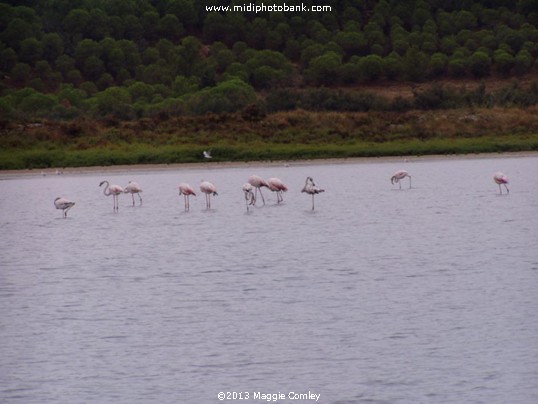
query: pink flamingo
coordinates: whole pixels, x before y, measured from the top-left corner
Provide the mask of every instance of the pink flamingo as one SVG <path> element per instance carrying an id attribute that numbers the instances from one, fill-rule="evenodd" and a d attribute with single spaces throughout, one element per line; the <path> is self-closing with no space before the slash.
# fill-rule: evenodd
<path id="1" fill-rule="evenodd" d="M 306 180 L 305 185 L 302 190 L 301 192 L 308 193 L 306 194 L 312 195 L 312 210 L 314 210 L 314 195 L 320 193 L 325 192 L 325 190 L 317 187 L 314 182 L 312 177 L 307 177 Z"/>
<path id="2" fill-rule="evenodd" d="M 54 201 L 54 206 L 55 204 L 56 209 L 62 209 L 63 211 L 63 217 L 65 218 L 67 217 L 67 213 L 75 204 L 75 202 L 73 202 L 61 197 L 57 197 Z"/>
<path id="3" fill-rule="evenodd" d="M 258 190 L 259 190 L 264 205 L 265 205 L 265 201 L 263 195 L 261 191 L 261 187 L 268 187 L 268 186 L 267 182 L 260 177 L 256 175 L 253 175 L 248 178 L 248 183 L 249 183 L 255 188 L 254 203 L 255 205 L 256 201 L 256 198 Z"/>
<path id="4" fill-rule="evenodd" d="M 272 191 L 277 193 L 277 203 L 279 203 L 283 201 L 282 192 L 287 192 L 288 188 L 287 187 L 279 178 L 274 177 L 267 179 L 268 188 Z"/>
<path id="5" fill-rule="evenodd" d="M 250 183 L 246 182 L 248 183 L 243 184 L 242 189 L 244 193 L 246 203 L 247 213 L 249 210 L 249 205 L 253 205 L 255 202 L 255 196 L 253 192 L 253 187 Z"/>
<path id="6" fill-rule="evenodd" d="M 185 207 L 185 211 L 187 211 L 190 209 L 190 205 L 189 196 L 192 195 L 196 196 L 194 190 L 189 184 L 185 183 L 180 183 L 179 186 L 179 195 L 184 195 Z"/>
<path id="7" fill-rule="evenodd" d="M 409 177 L 409 188 L 411 188 L 411 177 L 407 171 L 403 170 L 400 170 L 396 172 L 395 173 L 391 178 L 391 182 L 392 184 L 397 183 L 399 183 L 399 187 L 401 190 L 401 184 L 400 182 L 403 178 L 408 177 Z"/>
<path id="8" fill-rule="evenodd" d="M 493 178 L 495 183 L 497 183 L 499 186 L 500 194 L 502 194 L 502 190 L 501 185 L 504 185 L 508 195 L 509 191 L 507 185 L 509 182 L 509 181 L 508 177 L 501 172 L 496 172 Z"/>
<path id="9" fill-rule="evenodd" d="M 142 199 L 139 193 L 143 191 L 142 190 L 140 186 L 135 182 L 131 181 L 130 180 L 128 184 L 124 189 L 123 193 L 130 193 L 132 196 L 132 202 L 134 207 L 135 205 L 134 194 L 138 195 L 140 201 L 140 205 L 142 205 Z"/>
<path id="10" fill-rule="evenodd" d="M 123 189 L 121 186 L 117 185 L 110 185 L 108 181 L 106 180 L 101 182 L 99 186 L 106 184 L 106 187 L 105 187 L 103 192 L 105 196 L 109 196 L 112 195 L 114 204 L 113 209 L 115 211 L 119 210 L 119 197 L 118 197 L 122 192 L 123 194 Z"/>
<path id="11" fill-rule="evenodd" d="M 210 182 L 206 181 L 202 181 L 200 185 L 200 191 L 206 194 L 206 205 L 207 209 L 211 209 L 210 203 L 210 199 L 211 195 L 215 195 L 214 196 L 218 195 L 215 185 Z"/>

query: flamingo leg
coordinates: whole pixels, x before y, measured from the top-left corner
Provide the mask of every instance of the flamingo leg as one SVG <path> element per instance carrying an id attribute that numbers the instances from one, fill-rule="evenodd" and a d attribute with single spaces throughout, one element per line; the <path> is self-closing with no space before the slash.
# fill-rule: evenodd
<path id="1" fill-rule="evenodd" d="M 64 212 L 64 217 L 67 217 L 67 212 L 74 206 L 69 206 Z"/>
<path id="2" fill-rule="evenodd" d="M 142 199 L 139 193 L 137 194 L 138 196 L 140 201 L 140 205 L 142 205 Z"/>
<path id="3" fill-rule="evenodd" d="M 132 206 L 135 206 L 134 194 L 132 193 L 131 192 L 132 198 Z"/>
<path id="4" fill-rule="evenodd" d="M 509 190 L 506 184 L 504 184 L 508 195 L 509 191 Z"/>
<path id="5" fill-rule="evenodd" d="M 262 201 L 265 206 L 265 201 L 260 187 L 259 191 L 262 198 Z"/>
<path id="6" fill-rule="evenodd" d="M 312 210 L 314 210 L 314 194 L 312 194 Z"/>
<path id="7" fill-rule="evenodd" d="M 411 176 L 409 176 L 409 187 L 411 190 Z"/>

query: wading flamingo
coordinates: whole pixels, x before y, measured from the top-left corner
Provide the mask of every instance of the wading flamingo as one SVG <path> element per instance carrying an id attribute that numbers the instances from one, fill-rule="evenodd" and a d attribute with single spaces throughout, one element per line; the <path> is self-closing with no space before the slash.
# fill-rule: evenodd
<path id="1" fill-rule="evenodd" d="M 190 209 L 190 205 L 189 196 L 191 195 L 196 196 L 194 190 L 189 184 L 185 183 L 180 183 L 179 186 L 179 195 L 183 195 L 184 197 L 185 207 L 185 211 L 187 211 Z"/>
<path id="2" fill-rule="evenodd" d="M 109 196 L 112 195 L 113 197 L 113 205 L 114 203 L 113 210 L 116 210 L 115 211 L 119 210 L 119 196 L 122 192 L 123 194 L 123 189 L 121 186 L 117 185 L 110 185 L 108 181 L 104 180 L 99 184 L 100 188 L 103 184 L 106 184 L 106 187 L 105 187 L 103 192 L 105 196 Z"/>
<path id="3" fill-rule="evenodd" d="M 133 206 L 135 205 L 134 194 L 138 195 L 140 201 L 140 205 L 142 205 L 142 199 L 139 193 L 143 191 L 142 190 L 140 186 L 135 182 L 131 181 L 130 180 L 128 184 L 124 189 L 124 193 L 130 193 L 132 196 L 132 200 Z"/>
<path id="4" fill-rule="evenodd" d="M 401 190 L 401 180 L 406 177 L 409 177 L 409 188 L 411 188 L 411 177 L 407 171 L 403 170 L 398 170 L 400 171 L 395 172 L 393 176 L 391 178 L 391 182 L 392 184 L 397 183 L 399 183 L 399 187 Z"/>
<path id="5" fill-rule="evenodd" d="M 268 186 L 267 182 L 260 177 L 256 175 L 253 175 L 248 178 L 248 183 L 249 183 L 255 188 L 254 203 L 255 205 L 258 189 L 262 199 L 264 205 L 265 205 L 265 201 L 263 195 L 261 191 L 261 187 L 268 187 Z"/>
<path id="6" fill-rule="evenodd" d="M 67 217 L 67 213 L 75 204 L 75 202 L 73 202 L 61 197 L 57 197 L 54 201 L 54 206 L 55 204 L 56 209 L 60 209 L 63 210 L 63 217 L 65 218 Z"/>
<path id="7" fill-rule="evenodd" d="M 206 205 L 207 209 L 211 209 L 210 202 L 211 195 L 217 196 L 218 194 L 215 185 L 210 182 L 206 181 L 202 181 L 200 185 L 200 191 L 206 194 Z"/>
<path id="8" fill-rule="evenodd" d="M 267 180 L 268 188 L 272 191 L 277 193 L 277 203 L 279 203 L 283 201 L 282 192 L 287 192 L 288 189 L 286 185 L 278 178 L 272 177 Z"/>
<path id="9" fill-rule="evenodd" d="M 496 172 L 493 178 L 495 183 L 498 184 L 499 188 L 500 194 L 502 194 L 502 190 L 501 185 L 504 185 L 505 189 L 506 187 L 507 194 L 509 193 L 509 189 L 508 189 L 507 185 L 509 182 L 509 181 L 508 177 L 501 172 Z"/>
<path id="10" fill-rule="evenodd" d="M 244 193 L 246 203 L 247 213 L 249 210 L 249 205 L 253 205 L 255 202 L 255 197 L 253 191 L 253 187 L 250 183 L 247 183 L 243 184 L 242 189 Z"/>
<path id="11" fill-rule="evenodd" d="M 325 192 L 325 190 L 323 189 L 318 188 L 315 184 L 312 177 L 307 177 L 305 182 L 305 186 L 303 188 L 301 192 L 304 192 L 310 195 L 312 195 L 312 210 L 314 210 L 314 195 L 320 193 Z"/>

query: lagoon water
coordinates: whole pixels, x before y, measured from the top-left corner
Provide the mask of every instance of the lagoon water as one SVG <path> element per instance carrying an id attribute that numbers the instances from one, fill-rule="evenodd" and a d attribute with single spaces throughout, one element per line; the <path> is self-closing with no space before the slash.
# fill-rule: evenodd
<path id="1" fill-rule="evenodd" d="M 310 403 L 314 400 L 289 394 L 319 394 L 319 403 L 538 403 L 538 157 L 495 156 L 490 158 L 383 160 L 334 164 L 248 165 L 236 167 L 207 166 L 163 169 L 76 173 L 66 169 L 64 174 L 4 176 L 0 183 L 0 403 L 259 403 L 274 399 L 281 403 Z M 265 202 L 246 212 L 241 186 L 251 174 L 280 177 L 289 187 L 282 205 L 276 205 L 276 195 L 264 190 Z M 143 205 L 132 207 L 130 195 L 121 195 L 119 212 L 113 213 L 111 197 L 105 197 L 98 185 L 104 178 L 123 186 L 133 179 L 143 187 Z M 176 186 L 185 180 L 197 189 L 201 179 L 212 181 L 220 191 L 206 211 L 203 194 L 191 199 L 191 211 L 185 212 Z M 311 211 L 311 197 L 299 192 L 309 174 L 326 192 L 316 196 L 316 211 Z M 501 169 L 511 178 L 510 195 L 501 195 L 491 176 Z M 77 201 L 65 220 L 52 204 L 57 195 Z M 392 172 L 404 168 L 412 174 L 413 189 L 405 178 L 401 191 L 389 181 Z"/>

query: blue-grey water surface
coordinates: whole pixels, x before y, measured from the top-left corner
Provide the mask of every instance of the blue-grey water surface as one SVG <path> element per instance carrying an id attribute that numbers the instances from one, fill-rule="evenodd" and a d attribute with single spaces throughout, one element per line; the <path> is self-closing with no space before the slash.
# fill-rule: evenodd
<path id="1" fill-rule="evenodd" d="M 75 173 L 10 176 L 0 182 L 0 403 L 260 403 L 276 397 L 279 403 L 315 402 L 289 393 L 319 394 L 319 403 L 538 403 L 538 156 L 496 158 L 399 160 L 337 164 L 285 164 L 230 167 L 207 167 Z M 279 206 L 275 195 L 264 189 L 266 203 L 246 212 L 241 186 L 251 174 L 280 177 L 290 188 Z M 121 195 L 119 213 L 112 212 L 112 198 L 103 196 L 99 183 L 105 179 L 124 187 L 132 179 L 143 187 L 143 205 L 132 207 L 131 195 Z M 220 195 L 212 198 L 212 210 L 206 210 L 203 194 L 191 199 L 191 210 L 185 213 L 177 185 L 188 181 L 197 190 L 202 179 L 214 182 Z M 315 196 L 316 210 L 311 211 L 311 197 L 300 192 L 308 175 L 327 192 Z M 77 201 L 65 220 L 52 203 L 57 195 Z M 510 178 L 510 195 L 501 195 L 491 176 L 501 170 Z M 401 191 L 389 179 L 396 169 L 407 169 L 412 176 L 412 190 L 404 178 Z M 243 399 L 219 401 L 218 392 L 240 393 Z"/>

